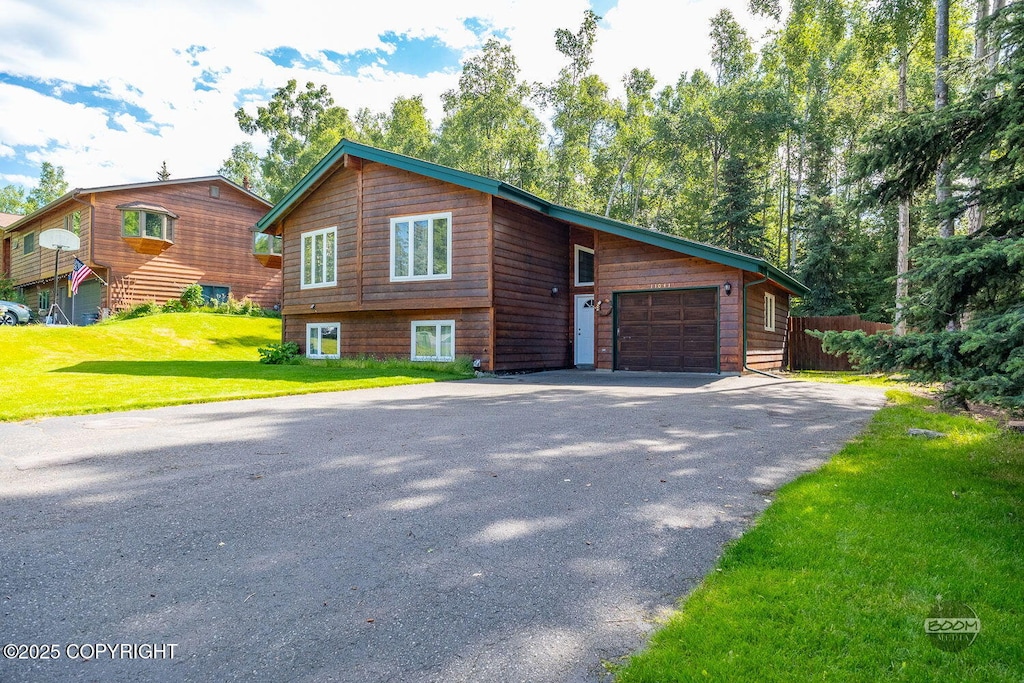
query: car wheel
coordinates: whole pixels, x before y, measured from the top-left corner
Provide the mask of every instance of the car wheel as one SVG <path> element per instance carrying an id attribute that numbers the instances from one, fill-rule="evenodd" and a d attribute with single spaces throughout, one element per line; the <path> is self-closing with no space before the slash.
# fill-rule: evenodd
<path id="1" fill-rule="evenodd" d="M 9 311 L 5 311 L 0 318 L 0 325 L 17 325 L 18 321 L 17 317 L 13 312 Z"/>

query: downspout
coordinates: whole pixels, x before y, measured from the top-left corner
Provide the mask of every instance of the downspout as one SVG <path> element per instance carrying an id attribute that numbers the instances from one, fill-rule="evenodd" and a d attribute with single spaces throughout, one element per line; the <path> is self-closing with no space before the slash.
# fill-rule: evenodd
<path id="1" fill-rule="evenodd" d="M 743 355 L 742 369 L 751 372 L 775 379 L 785 379 L 776 375 L 749 367 L 747 363 L 748 337 L 748 324 L 747 311 L 748 289 L 753 286 L 762 284 L 770 279 L 766 276 L 761 279 L 744 284 L 743 289 L 742 315 Z"/>

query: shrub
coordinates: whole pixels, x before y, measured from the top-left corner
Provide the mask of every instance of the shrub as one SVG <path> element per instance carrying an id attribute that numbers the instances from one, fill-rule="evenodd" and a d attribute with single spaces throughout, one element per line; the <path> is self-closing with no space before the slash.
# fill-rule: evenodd
<path id="1" fill-rule="evenodd" d="M 238 314 L 257 317 L 262 317 L 264 314 L 262 307 L 255 302 L 247 298 L 245 298 L 240 302 Z"/>
<path id="2" fill-rule="evenodd" d="M 21 295 L 16 288 L 14 280 L 0 274 L 0 300 L 12 301 L 20 303 L 24 303 L 23 298 L 17 298 Z"/>
<path id="3" fill-rule="evenodd" d="M 180 299 L 170 299 L 161 306 L 161 311 L 165 313 L 176 313 L 183 312 L 186 310 L 184 305 Z"/>
<path id="4" fill-rule="evenodd" d="M 295 361 L 300 349 L 297 343 L 291 342 L 287 342 L 282 344 L 272 344 L 267 347 L 257 348 L 260 355 L 260 362 L 264 364 L 291 364 Z"/>
<path id="5" fill-rule="evenodd" d="M 185 310 L 194 310 L 202 308 L 205 304 L 205 300 L 202 291 L 202 287 L 197 283 L 192 283 L 183 288 L 180 298 L 180 302 Z"/>
<path id="6" fill-rule="evenodd" d="M 128 320 L 152 315 L 161 312 L 161 307 L 156 304 L 155 301 L 151 301 L 135 305 L 130 308 L 115 314 L 112 318 L 116 320 Z"/>
<path id="7" fill-rule="evenodd" d="M 207 310 L 213 313 L 231 315 L 240 315 L 256 317 L 263 317 L 268 315 L 261 306 L 247 297 L 239 301 L 230 296 L 223 302 L 211 301 Z"/>

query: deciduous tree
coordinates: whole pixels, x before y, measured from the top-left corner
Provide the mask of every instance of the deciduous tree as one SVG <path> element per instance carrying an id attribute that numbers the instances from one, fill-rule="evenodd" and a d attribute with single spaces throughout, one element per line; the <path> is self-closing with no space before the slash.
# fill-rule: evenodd
<path id="1" fill-rule="evenodd" d="M 507 182 L 529 190 L 540 190 L 543 166 L 541 152 L 542 124 L 528 104 L 533 92 L 530 86 L 519 78 L 520 70 L 510 46 L 496 39 L 490 39 L 485 44 L 481 53 L 469 59 L 464 65 L 457 89 L 446 91 L 442 97 L 445 115 L 440 127 L 437 156 L 440 163 Z"/>
<path id="2" fill-rule="evenodd" d="M 255 117 L 241 107 L 234 114 L 242 130 L 251 135 L 259 133 L 267 137 L 269 143 L 267 152 L 260 160 L 262 179 L 268 199 L 276 202 L 290 189 L 324 156 L 344 137 L 354 135 L 356 131 L 347 110 L 334 104 L 334 100 L 325 85 L 317 86 L 311 82 L 306 83 L 305 90 L 300 91 L 294 78 L 277 90 L 267 105 L 258 107 Z"/>
<path id="3" fill-rule="evenodd" d="M 25 203 L 26 212 L 34 211 L 57 199 L 68 192 L 69 186 L 65 179 L 65 172 L 63 167 L 54 165 L 49 162 L 43 162 L 41 167 L 39 184 L 30 191 Z"/>

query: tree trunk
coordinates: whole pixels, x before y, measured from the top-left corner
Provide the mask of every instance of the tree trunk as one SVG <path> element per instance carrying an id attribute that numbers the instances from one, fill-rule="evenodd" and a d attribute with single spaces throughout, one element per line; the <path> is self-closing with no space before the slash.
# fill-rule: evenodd
<path id="1" fill-rule="evenodd" d="M 792 192 L 792 130 L 787 130 L 786 152 L 785 203 L 786 221 L 786 238 L 787 260 L 789 268 L 789 272 L 795 272 L 795 252 L 794 248 L 792 210 L 793 205 Z"/>
<path id="2" fill-rule="evenodd" d="M 946 78 L 949 42 L 949 0 L 936 0 L 936 26 L 935 59 L 936 74 L 935 85 L 935 111 L 940 111 L 948 105 L 948 85 Z M 936 173 L 936 203 L 942 206 L 950 197 L 950 185 L 947 160 L 942 160 Z M 952 218 L 947 217 L 940 220 L 939 229 L 939 236 L 945 238 L 953 235 L 954 228 Z"/>
<path id="3" fill-rule="evenodd" d="M 908 293 L 906 275 L 909 269 L 910 219 L 911 201 L 909 196 L 900 198 L 898 213 L 897 270 L 895 301 L 895 334 L 899 336 L 906 334 L 907 329 L 905 317 L 906 298 Z M 901 54 L 899 66 L 898 101 L 901 114 L 906 112 L 908 108 L 907 93 L 907 77 L 909 54 Z"/>
<path id="4" fill-rule="evenodd" d="M 974 64 L 979 78 L 983 76 L 987 69 L 988 62 L 987 55 L 988 50 L 987 41 L 987 33 L 981 27 L 989 12 L 988 0 L 977 0 L 975 23 Z M 967 209 L 968 228 L 968 234 L 974 234 L 981 231 L 984 221 L 984 214 L 983 209 L 977 200 L 977 196 L 981 189 L 981 182 L 976 178 L 969 181 L 975 198 L 971 202 Z"/>
<path id="5" fill-rule="evenodd" d="M 619 189 L 623 180 L 624 176 L 628 169 L 633 157 L 633 152 L 630 151 L 620 168 L 608 198 L 606 206 L 605 217 L 610 217 L 610 212 Z"/>

